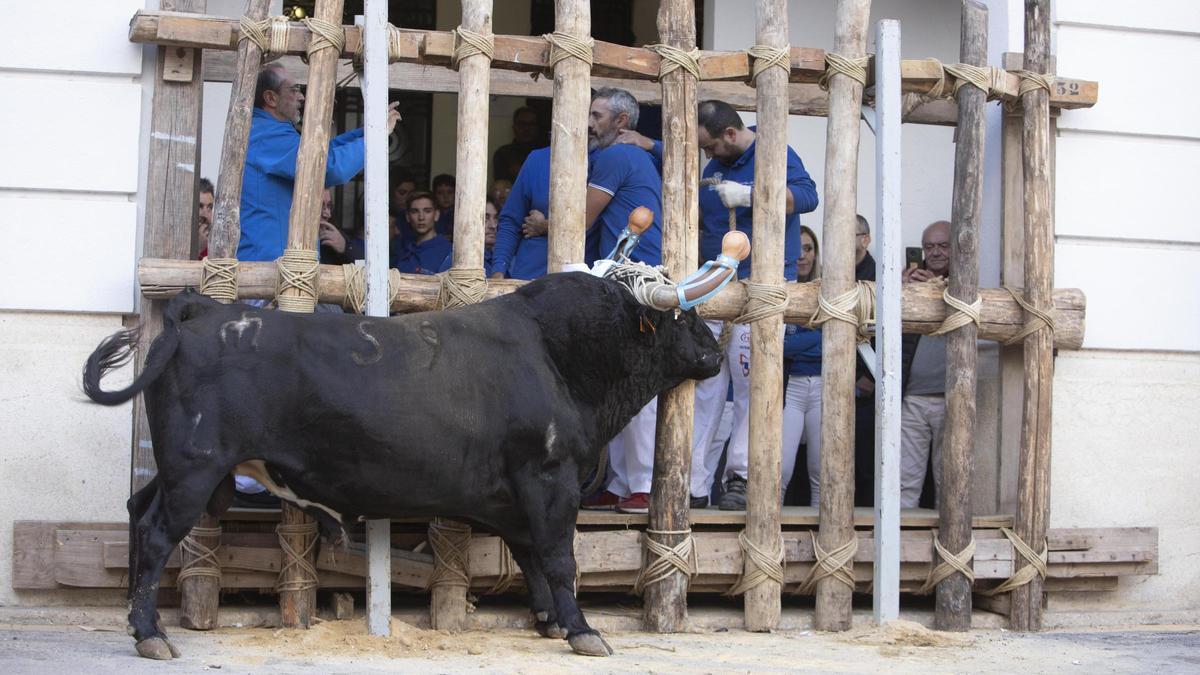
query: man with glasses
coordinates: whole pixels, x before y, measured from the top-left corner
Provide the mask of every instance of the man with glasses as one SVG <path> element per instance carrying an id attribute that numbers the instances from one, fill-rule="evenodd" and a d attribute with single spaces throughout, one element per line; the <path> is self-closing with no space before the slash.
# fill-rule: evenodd
<path id="1" fill-rule="evenodd" d="M 282 255 L 286 246 L 300 135 L 295 126 L 299 123 L 304 94 L 280 63 L 264 66 L 258 76 L 244 172 L 240 210 L 241 234 L 237 254 L 238 260 L 273 261 Z M 329 187 L 346 183 L 364 168 L 363 132 L 360 127 L 330 140 L 324 186 Z M 389 108 L 387 128 L 389 135 L 399 118 L 395 102 Z"/>
<path id="2" fill-rule="evenodd" d="M 932 446 L 935 499 L 940 485 L 941 456 L 945 415 L 946 343 L 944 336 L 915 336 L 906 336 L 902 386 L 903 392 L 901 416 L 901 508 L 915 508 L 919 505 Z M 902 275 L 902 283 L 920 283 L 947 277 L 949 268 L 950 222 L 939 220 L 929 225 L 922 234 L 924 262 L 921 266 L 905 270 Z"/>

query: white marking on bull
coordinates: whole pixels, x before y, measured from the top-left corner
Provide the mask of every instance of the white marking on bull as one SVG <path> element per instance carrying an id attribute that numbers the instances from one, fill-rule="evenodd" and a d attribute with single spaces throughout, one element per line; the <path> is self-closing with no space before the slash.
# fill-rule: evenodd
<path id="1" fill-rule="evenodd" d="M 339 524 L 343 523 L 342 515 L 336 511 L 324 505 L 306 500 L 299 497 L 288 487 L 277 484 L 268 473 L 263 460 L 250 460 L 239 464 L 235 468 L 235 473 L 251 477 L 281 499 L 285 499 L 303 508 L 312 507 L 319 508 L 333 517 Z"/>
<path id="2" fill-rule="evenodd" d="M 259 333 L 262 327 L 262 319 L 256 316 L 248 316 L 249 312 L 244 312 L 239 320 L 228 321 L 223 324 L 219 330 L 219 334 L 222 344 L 226 346 L 228 337 L 231 332 L 236 334 L 236 343 L 240 345 L 243 334 L 250 328 L 254 329 L 251 334 L 251 347 L 255 352 L 258 348 L 258 341 Z"/>
<path id="3" fill-rule="evenodd" d="M 548 457 L 553 456 L 553 447 L 556 440 L 556 428 L 553 419 L 548 425 L 546 434 L 545 445 Z"/>
<path id="4" fill-rule="evenodd" d="M 374 349 L 374 354 L 369 357 L 361 357 L 358 352 L 352 351 L 351 356 L 355 363 L 361 366 L 372 364 L 378 362 L 382 357 L 382 350 L 379 341 L 368 333 L 366 329 L 371 322 L 367 321 L 362 321 L 357 326 L 357 332 L 367 341 L 371 344 Z"/>

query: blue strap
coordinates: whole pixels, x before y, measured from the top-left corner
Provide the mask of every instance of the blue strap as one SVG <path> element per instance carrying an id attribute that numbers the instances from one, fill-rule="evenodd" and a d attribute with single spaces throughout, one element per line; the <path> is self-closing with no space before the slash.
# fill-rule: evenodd
<path id="1" fill-rule="evenodd" d="M 679 283 L 676 290 L 681 309 L 688 310 L 706 301 L 716 295 L 737 276 L 735 271 L 738 269 L 739 261 L 730 257 L 720 254 L 716 260 L 706 262 L 702 267 Z M 734 272 L 726 277 L 724 281 L 711 291 L 692 301 L 688 301 L 685 297 L 686 291 L 700 279 L 705 277 L 716 267 L 724 268 Z"/>

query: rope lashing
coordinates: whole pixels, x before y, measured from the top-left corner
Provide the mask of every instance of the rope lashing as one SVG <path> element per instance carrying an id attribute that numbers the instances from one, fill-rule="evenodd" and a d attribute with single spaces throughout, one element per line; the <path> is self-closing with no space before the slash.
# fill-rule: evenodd
<path id="1" fill-rule="evenodd" d="M 219 301 L 229 303 L 237 301 L 237 272 L 238 260 L 234 258 L 215 258 L 205 257 L 202 264 L 202 273 L 200 289 L 201 293 Z"/>
<path id="2" fill-rule="evenodd" d="M 307 49 L 307 54 L 310 58 L 316 53 L 324 49 L 335 49 L 337 54 L 341 55 L 345 45 L 345 34 L 344 27 L 339 24 L 316 18 L 307 18 L 302 21 L 313 35 Z"/>
<path id="3" fill-rule="evenodd" d="M 289 22 L 286 16 L 269 17 L 260 21 L 255 21 L 243 15 L 239 20 L 240 36 L 238 41 L 249 40 L 259 48 L 263 57 L 286 54 L 288 50 L 288 44 Z"/>
<path id="4" fill-rule="evenodd" d="M 1048 329 L 1053 336 L 1055 324 L 1052 314 L 1048 311 L 1040 309 L 1024 299 L 1018 289 L 1008 286 L 1003 287 L 1023 309 L 1034 317 L 1029 319 L 1018 333 L 1004 343 L 1006 345 L 1012 345 L 1020 343 L 1027 336 L 1039 330 Z"/>
<path id="5" fill-rule="evenodd" d="M 342 265 L 345 287 L 344 306 L 357 314 L 362 314 L 365 306 L 365 266 L 351 263 Z"/>
<path id="6" fill-rule="evenodd" d="M 926 580 L 917 592 L 919 594 L 926 594 L 934 590 L 939 583 L 956 573 L 961 573 L 968 581 L 968 586 L 974 582 L 975 578 L 972 566 L 972 560 L 976 547 L 976 543 L 974 539 L 957 555 L 942 546 L 938 537 L 938 533 L 935 529 L 931 533 L 936 553 L 934 561 L 930 565 L 930 569 Z M 945 562 L 934 565 L 938 556 Z"/>
<path id="7" fill-rule="evenodd" d="M 440 281 L 438 301 L 438 307 L 445 309 L 465 306 L 477 303 L 484 298 L 487 288 L 483 268 L 453 268 L 437 275 Z"/>
<path id="8" fill-rule="evenodd" d="M 640 535 L 643 546 L 642 564 L 635 580 L 632 593 L 640 596 L 648 586 L 668 579 L 677 571 L 683 574 L 690 580 L 698 573 L 698 555 L 690 529 L 678 530 L 658 530 L 648 529 Z M 656 541 L 651 535 L 665 536 L 672 535 L 682 535 L 683 539 L 673 547 Z"/>
<path id="9" fill-rule="evenodd" d="M 429 522 L 428 531 L 429 540 L 434 556 L 434 567 L 429 582 L 430 589 L 437 586 L 469 587 L 468 562 L 471 529 L 467 525 L 439 518 L 435 518 Z"/>
<path id="10" fill-rule="evenodd" d="M 700 80 L 699 49 L 684 50 L 667 44 L 652 44 L 644 47 L 656 53 L 661 57 L 659 72 L 659 80 L 668 74 L 681 68 L 692 75 L 695 80 Z"/>
<path id="11" fill-rule="evenodd" d="M 549 68 L 552 72 L 559 62 L 567 58 L 576 58 L 586 63 L 589 69 L 593 66 L 593 51 L 594 41 L 590 36 L 582 39 L 568 33 L 556 31 L 542 36 L 550 45 L 550 51 L 548 60 Z"/>
<path id="12" fill-rule="evenodd" d="M 870 59 L 867 55 L 855 58 L 850 58 L 831 52 L 826 52 L 826 69 L 819 79 L 819 86 L 824 90 L 828 91 L 831 78 L 835 75 L 841 74 L 849 77 L 865 87 L 867 80 L 867 69 Z"/>
<path id="13" fill-rule="evenodd" d="M 180 545 L 183 553 L 188 554 L 181 557 L 183 562 L 177 578 L 177 584 L 181 584 L 185 579 L 195 577 L 208 577 L 220 579 L 222 574 L 221 563 L 218 555 L 221 545 L 219 539 L 222 533 L 222 527 L 197 527 L 192 528 L 188 535 L 182 540 Z M 218 542 L 214 547 L 210 548 L 199 541 L 200 537 L 213 538 L 218 538 Z"/>
<path id="14" fill-rule="evenodd" d="M 454 38 L 454 50 L 452 58 L 452 67 L 458 69 L 461 61 L 470 57 L 480 55 L 484 56 L 490 61 L 493 57 L 494 35 L 474 32 L 460 25 L 452 31 Z"/>
<path id="15" fill-rule="evenodd" d="M 390 64 L 397 61 L 402 57 L 402 31 L 395 25 L 388 23 L 386 27 L 388 43 L 388 60 Z M 360 62 L 364 52 L 365 34 L 358 42 L 354 55 L 356 68 L 360 66 Z"/>
<path id="16" fill-rule="evenodd" d="M 279 308 L 286 311 L 301 312 L 313 312 L 318 298 L 317 284 L 319 265 L 318 253 L 312 250 L 298 249 L 285 249 L 283 256 L 276 261 L 279 274 L 276 295 Z M 295 295 L 284 295 L 289 290 L 297 291 Z"/>
<path id="17" fill-rule="evenodd" d="M 870 338 L 870 327 L 875 324 L 875 283 L 867 281 L 859 281 L 850 289 L 831 300 L 825 298 L 824 294 L 818 294 L 818 309 L 805 325 L 813 329 L 829 320 L 837 320 L 856 325 L 859 343 L 867 342 Z"/>
<path id="18" fill-rule="evenodd" d="M 657 289 L 664 286 L 671 289 L 675 289 L 675 284 L 668 280 L 661 268 L 650 266 L 640 262 L 623 263 L 614 267 L 606 276 L 616 279 L 627 288 L 639 303 L 663 311 L 674 309 L 674 305 L 653 304 Z"/>
<path id="19" fill-rule="evenodd" d="M 1047 573 L 1048 547 L 1044 540 L 1041 553 L 1037 553 L 1012 530 L 1002 527 L 1001 531 L 1011 542 L 1016 553 L 1026 560 L 1028 564 L 1016 572 L 994 589 L 982 592 L 983 595 L 992 596 L 1011 591 L 1030 582 L 1036 577 L 1045 578 Z"/>
<path id="20" fill-rule="evenodd" d="M 941 335 L 946 334 L 966 325 L 973 323 L 978 327 L 980 323 L 980 318 L 982 303 L 982 297 L 977 295 L 976 299 L 971 303 L 967 303 L 951 295 L 947 287 L 943 292 L 943 301 L 955 311 L 947 315 L 938 328 L 928 335 Z"/>
<path id="21" fill-rule="evenodd" d="M 509 548 L 501 538 L 497 537 L 498 549 L 499 574 L 496 582 L 487 592 L 487 594 L 501 594 L 507 591 L 515 581 L 519 568 Z"/>
<path id="22" fill-rule="evenodd" d="M 787 290 L 781 285 L 748 282 L 744 282 L 747 293 L 747 301 L 740 315 L 733 320 L 734 323 L 752 323 L 773 316 L 783 314 L 787 308 L 789 297 Z"/>
<path id="23" fill-rule="evenodd" d="M 283 554 L 283 563 L 275 587 L 275 591 L 303 591 L 318 588 L 317 572 L 314 565 L 307 560 L 308 556 L 313 553 L 317 542 L 318 524 L 314 521 L 304 523 L 277 525 L 276 531 Z M 302 536 L 305 543 L 302 551 L 297 551 L 288 540 L 288 536 Z M 284 580 L 292 568 L 298 570 L 297 579 Z"/>
<path id="24" fill-rule="evenodd" d="M 745 50 L 751 60 L 751 74 L 750 79 L 752 83 L 756 82 L 759 75 L 771 67 L 781 67 L 790 77 L 790 49 L 785 47 L 773 47 L 765 45 L 755 45 Z"/>
<path id="25" fill-rule="evenodd" d="M 1041 89 L 1051 93 L 1055 76 L 1048 74 L 1042 74 L 1026 70 L 1014 70 L 1009 72 L 1011 72 L 1019 77 L 1018 95 L 1023 96 L 1027 93 Z"/>
<path id="26" fill-rule="evenodd" d="M 722 594 L 728 596 L 734 596 L 742 594 L 768 580 L 773 580 L 782 587 L 784 582 L 784 547 L 782 535 L 776 542 L 776 549 L 771 551 L 764 551 L 751 541 L 744 530 L 739 533 L 738 541 L 743 553 L 744 561 L 750 561 L 752 569 L 747 573 L 743 561 L 743 570 L 733 585 Z"/>
<path id="27" fill-rule="evenodd" d="M 804 579 L 793 594 L 812 594 L 821 578 L 831 577 L 845 584 L 853 591 L 855 584 L 853 576 L 853 560 L 857 552 L 858 542 L 857 537 L 852 535 L 849 541 L 827 553 L 820 545 L 815 531 L 810 531 L 815 559 L 814 564 Z"/>
<path id="28" fill-rule="evenodd" d="M 992 92 L 991 79 L 991 68 L 983 67 L 962 63 L 943 65 L 944 72 L 952 75 L 955 79 L 952 95 L 957 95 L 959 89 L 966 84 L 972 85 L 984 92 L 985 96 L 990 96 Z"/>

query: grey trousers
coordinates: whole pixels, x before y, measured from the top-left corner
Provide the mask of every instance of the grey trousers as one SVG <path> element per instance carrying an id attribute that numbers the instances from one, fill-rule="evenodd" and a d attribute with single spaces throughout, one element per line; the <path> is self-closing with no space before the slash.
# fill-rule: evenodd
<path id="1" fill-rule="evenodd" d="M 945 398 L 941 395 L 907 395 L 902 399 L 901 414 L 901 508 L 917 508 L 924 482 L 929 459 L 929 453 L 932 445 L 935 491 L 935 498 L 940 493 L 941 463 L 945 414 Z"/>

